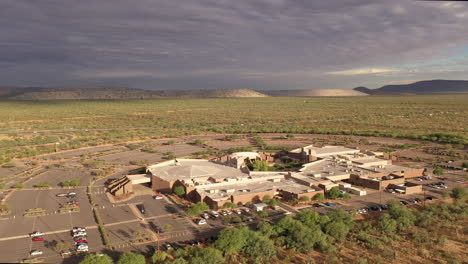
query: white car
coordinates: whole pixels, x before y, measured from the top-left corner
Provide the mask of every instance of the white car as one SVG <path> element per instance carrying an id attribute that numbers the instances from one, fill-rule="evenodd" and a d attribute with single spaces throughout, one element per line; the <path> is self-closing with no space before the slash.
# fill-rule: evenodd
<path id="1" fill-rule="evenodd" d="M 72 231 L 74 232 L 72 233 L 85 232 L 86 232 L 86 229 L 83 227 L 74 227 Z"/>
<path id="2" fill-rule="evenodd" d="M 207 224 L 206 220 L 205 219 L 201 219 L 197 221 L 197 224 L 200 225 Z"/>
<path id="3" fill-rule="evenodd" d="M 41 236 L 46 234 L 43 232 L 36 231 L 32 233 L 31 232 L 30 237 Z"/>
<path id="4" fill-rule="evenodd" d="M 209 219 L 209 215 L 207 213 L 203 213 L 202 216 L 204 219 Z"/>
<path id="5" fill-rule="evenodd" d="M 88 252 L 89 249 L 87 248 L 79 248 L 78 247 L 77 252 Z"/>
<path id="6" fill-rule="evenodd" d="M 86 249 L 87 251 L 88 247 L 87 245 L 80 245 L 77 247 L 77 251 L 78 250 Z"/>
<path id="7" fill-rule="evenodd" d="M 243 211 L 247 213 L 250 211 L 249 208 L 243 208 Z"/>
<path id="8" fill-rule="evenodd" d="M 163 195 L 159 194 L 157 195 L 156 196 L 155 194 L 154 199 L 158 200 L 163 199 Z"/>
<path id="9" fill-rule="evenodd" d="M 82 236 L 86 236 L 88 234 L 85 232 L 76 232 L 78 233 L 74 233 L 73 236 L 74 237 Z"/>
<path id="10" fill-rule="evenodd" d="M 42 255 L 44 253 L 42 251 L 38 250 L 32 250 L 30 253 L 31 257 L 32 256 Z"/>
<path id="11" fill-rule="evenodd" d="M 211 211 L 211 215 L 216 218 L 220 216 L 219 215 L 216 211 Z"/>

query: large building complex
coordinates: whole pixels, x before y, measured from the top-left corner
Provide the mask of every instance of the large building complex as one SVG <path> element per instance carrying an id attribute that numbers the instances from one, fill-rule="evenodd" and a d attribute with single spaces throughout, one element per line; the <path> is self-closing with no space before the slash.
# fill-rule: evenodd
<path id="1" fill-rule="evenodd" d="M 307 196 L 311 198 L 334 187 L 359 195 L 365 195 L 365 187 L 381 191 L 387 188 L 397 189 L 402 193 L 412 193 L 421 191 L 420 185 L 406 183 L 405 179 L 415 177 L 422 176 L 423 170 L 394 165 L 391 160 L 381 158 L 381 153 L 377 153 L 339 146 L 315 147 L 311 145 L 301 148 L 292 150 L 286 153 L 287 157 L 293 160 L 303 162 L 303 166 L 298 171 L 251 171 L 246 164 L 255 160 L 266 160 L 270 162 L 274 161 L 273 156 L 264 153 L 248 152 L 234 153 L 224 157 L 211 160 L 195 159 L 178 159 L 161 162 L 147 167 L 147 175 L 137 177 L 151 183 L 152 189 L 157 192 L 172 192 L 175 187 L 182 186 L 188 199 L 194 202 L 202 201 L 208 204 L 211 208 L 218 209 L 227 203 L 244 204 L 248 202 L 258 202 L 266 195 L 271 197 L 279 196 L 286 200 Z M 133 182 L 141 182 L 134 179 Z"/>

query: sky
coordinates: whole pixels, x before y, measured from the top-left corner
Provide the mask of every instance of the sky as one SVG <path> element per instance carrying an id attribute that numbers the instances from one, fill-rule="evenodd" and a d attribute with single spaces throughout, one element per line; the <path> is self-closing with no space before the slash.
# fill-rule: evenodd
<path id="1" fill-rule="evenodd" d="M 1 0 L 0 5 L 0 86 L 123 86 L 148 89 L 224 89 L 244 88 L 262 90 L 285 89 L 349 89 L 359 86 L 375 88 L 388 84 L 401 84 L 430 79 L 468 80 L 468 2 L 392 0 L 188 0 Z"/>

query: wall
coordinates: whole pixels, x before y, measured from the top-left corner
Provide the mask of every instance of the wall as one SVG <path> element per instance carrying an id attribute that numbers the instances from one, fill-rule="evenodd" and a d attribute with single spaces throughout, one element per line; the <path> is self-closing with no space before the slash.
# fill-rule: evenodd
<path id="1" fill-rule="evenodd" d="M 232 196 L 232 202 L 236 204 L 240 203 L 244 204 L 248 202 L 256 202 L 251 200 L 253 199 L 260 199 L 260 200 L 266 195 L 270 196 L 270 198 L 273 198 L 276 192 L 276 190 L 272 190 L 268 191 L 258 192 L 243 194 L 236 194 Z"/>
<path id="2" fill-rule="evenodd" d="M 171 182 L 163 180 L 157 176 L 153 175 L 151 180 L 152 188 L 154 191 L 161 192 L 172 192 L 172 188 L 173 182 Z"/>
<path id="3" fill-rule="evenodd" d="M 419 169 L 413 169 L 409 168 L 408 170 L 405 170 L 404 175 L 405 178 L 413 178 L 423 176 L 424 169 L 423 168 Z"/>

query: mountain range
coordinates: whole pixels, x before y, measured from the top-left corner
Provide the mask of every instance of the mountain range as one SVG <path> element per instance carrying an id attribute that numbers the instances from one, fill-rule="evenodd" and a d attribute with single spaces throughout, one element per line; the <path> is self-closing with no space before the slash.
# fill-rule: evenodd
<path id="1" fill-rule="evenodd" d="M 353 89 L 315 89 L 293 90 L 265 90 L 259 91 L 248 89 L 241 89 L 181 90 L 149 90 L 124 87 L 18 87 L 10 86 L 0 87 L 0 99 L 29 100 L 52 100 L 65 99 L 69 100 L 104 99 L 143 99 L 166 98 L 221 98 L 283 96 L 286 97 L 330 97 L 337 96 L 341 97 L 356 96 L 381 95 L 400 95 L 423 94 L 448 93 L 464 93 L 468 92 L 468 81 L 454 80 L 430 80 L 401 85 L 387 85 L 377 89 L 371 89 L 364 87 L 357 87 Z"/>
<path id="2" fill-rule="evenodd" d="M 371 95 L 382 95 L 423 94 L 446 93 L 464 93 L 468 92 L 468 81 L 460 80 L 426 80 L 409 84 L 395 85 L 389 85 L 383 86 L 377 89 L 371 89 L 364 87 L 357 87 L 353 89 L 353 90 L 365 93 Z"/>

